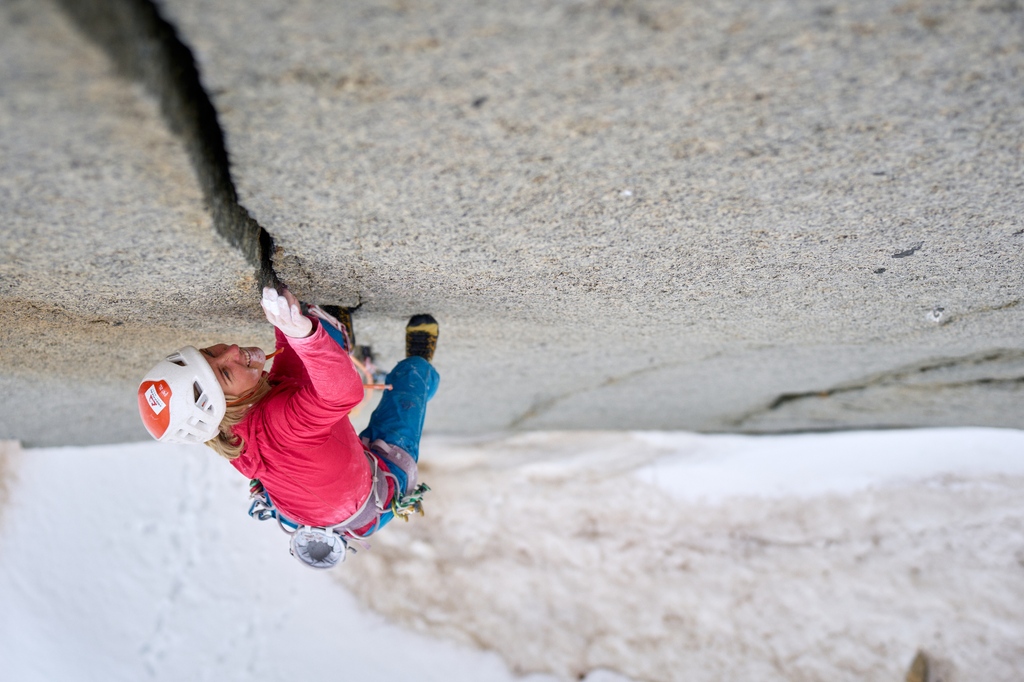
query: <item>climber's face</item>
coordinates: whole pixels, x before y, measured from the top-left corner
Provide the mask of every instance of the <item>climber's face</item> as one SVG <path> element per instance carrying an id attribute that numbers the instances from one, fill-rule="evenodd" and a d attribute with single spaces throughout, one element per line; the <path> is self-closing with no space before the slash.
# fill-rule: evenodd
<path id="1" fill-rule="evenodd" d="M 226 396 L 242 396 L 256 386 L 262 373 L 266 360 L 265 354 L 261 349 L 253 347 L 242 348 L 237 345 L 218 344 L 210 347 L 201 349 L 201 351 L 212 368 Z"/>

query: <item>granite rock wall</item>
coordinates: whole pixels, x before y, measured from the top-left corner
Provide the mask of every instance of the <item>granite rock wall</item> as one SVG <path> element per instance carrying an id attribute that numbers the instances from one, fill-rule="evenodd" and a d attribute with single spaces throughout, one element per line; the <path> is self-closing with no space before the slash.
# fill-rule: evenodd
<path id="1" fill-rule="evenodd" d="M 1024 426 L 1024 289 L 1024 8 L 1016 1 L 931 2 L 555 1 L 502 2 L 111 0 L 50 4 L 13 0 L 1 6 L 0 197 L 5 218 L 0 283 L 5 294 L 0 382 L 6 399 L 0 435 L 31 444 L 97 442 L 145 437 L 134 419 L 134 384 L 155 358 L 177 345 L 227 338 L 270 344 L 255 301 L 259 283 L 279 278 L 306 300 L 354 306 L 357 334 L 387 366 L 401 357 L 402 324 L 409 314 L 430 310 L 443 328 L 436 362 L 444 381 L 427 421 L 431 430 L 472 433 L 509 429 L 626 428 L 756 432 L 933 425 Z"/>

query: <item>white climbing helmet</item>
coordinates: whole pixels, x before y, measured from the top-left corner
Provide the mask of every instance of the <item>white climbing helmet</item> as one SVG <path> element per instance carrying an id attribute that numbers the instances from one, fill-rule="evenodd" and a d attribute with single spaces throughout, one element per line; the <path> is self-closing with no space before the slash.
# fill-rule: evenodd
<path id="1" fill-rule="evenodd" d="M 200 351 L 191 346 L 186 346 L 161 361 L 145 376 L 138 390 L 139 411 L 144 425 L 152 436 L 161 442 L 191 444 L 200 444 L 218 436 L 220 423 L 226 413 L 226 398 L 213 370 Z"/>

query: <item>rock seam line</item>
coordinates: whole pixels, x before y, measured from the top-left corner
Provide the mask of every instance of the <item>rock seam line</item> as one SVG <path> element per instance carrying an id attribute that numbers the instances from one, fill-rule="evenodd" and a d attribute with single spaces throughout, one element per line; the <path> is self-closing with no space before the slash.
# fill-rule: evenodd
<path id="1" fill-rule="evenodd" d="M 229 159 L 216 110 L 202 83 L 192 51 L 180 38 L 175 27 L 162 17 L 155 3 L 148 0 L 56 0 L 58 4 L 81 32 L 106 52 L 121 76 L 141 84 L 158 100 L 162 117 L 173 133 L 181 139 L 186 149 L 217 232 L 242 253 L 255 270 L 258 285 L 279 287 L 281 283 L 273 267 L 274 240 L 239 203 L 235 186 L 231 176 Z"/>
<path id="2" fill-rule="evenodd" d="M 971 365 L 982 367 L 1003 361 L 1018 361 L 1024 358 L 1024 352 L 1013 349 L 1002 349 L 954 358 L 934 360 L 881 373 L 856 382 L 824 389 L 781 394 L 765 407 L 758 408 L 730 420 L 731 425 L 741 427 L 754 418 L 777 410 L 789 404 L 809 399 L 825 398 L 887 385 L 897 385 L 906 390 L 932 390 L 939 388 L 967 387 L 981 385 L 1012 385 L 1024 382 L 1024 376 L 1004 378 L 986 377 L 950 382 L 937 382 L 925 384 L 914 384 L 904 383 L 905 379 L 952 367 Z"/>

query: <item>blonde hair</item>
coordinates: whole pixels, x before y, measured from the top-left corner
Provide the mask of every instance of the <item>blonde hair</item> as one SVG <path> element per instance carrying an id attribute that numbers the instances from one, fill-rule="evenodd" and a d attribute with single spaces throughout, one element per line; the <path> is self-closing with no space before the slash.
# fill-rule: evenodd
<path id="1" fill-rule="evenodd" d="M 268 375 L 264 373 L 254 388 L 240 398 L 229 395 L 225 396 L 228 405 L 225 415 L 220 424 L 218 436 L 204 443 L 227 460 L 233 460 L 241 454 L 245 447 L 245 442 L 241 437 L 232 433 L 232 428 L 244 419 L 249 409 L 269 393 L 272 387 L 268 379 Z"/>

